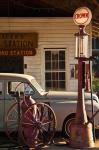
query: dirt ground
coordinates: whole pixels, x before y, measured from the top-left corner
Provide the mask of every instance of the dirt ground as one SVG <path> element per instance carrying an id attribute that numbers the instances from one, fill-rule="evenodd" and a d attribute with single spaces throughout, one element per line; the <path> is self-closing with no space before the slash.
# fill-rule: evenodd
<path id="1" fill-rule="evenodd" d="M 49 145 L 45 145 L 45 146 L 38 149 L 36 150 L 80 150 L 80 147 L 79 149 L 75 148 L 71 148 L 70 145 L 67 144 L 66 140 L 61 137 L 60 134 L 57 134 L 54 139 L 54 143 L 53 143 Z M 10 144 L 7 138 L 3 135 L 1 135 L 0 138 L 0 150 L 28 150 L 25 146 L 21 146 L 20 148 L 14 145 L 10 142 Z M 99 150 L 99 135 L 98 137 L 99 134 L 97 134 L 95 142 L 95 147 L 93 148 L 83 148 L 83 150 L 90 150 L 88 149 L 95 150 Z M 34 150 L 30 148 L 29 150 Z"/>

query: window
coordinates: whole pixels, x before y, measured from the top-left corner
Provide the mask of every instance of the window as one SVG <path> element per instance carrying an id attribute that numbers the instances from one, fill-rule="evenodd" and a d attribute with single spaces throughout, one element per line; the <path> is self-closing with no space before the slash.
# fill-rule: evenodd
<path id="1" fill-rule="evenodd" d="M 65 88 L 65 50 L 55 49 L 48 49 L 50 50 L 46 50 L 45 53 L 45 86 L 46 90 L 65 90 L 66 86 Z"/>
<path id="2" fill-rule="evenodd" d="M 95 37 L 97 38 L 92 38 L 92 48 L 95 49 L 99 49 L 99 37 Z"/>
<path id="3" fill-rule="evenodd" d="M 9 95 L 11 97 L 15 97 L 16 92 L 18 92 L 21 97 L 25 96 L 23 95 L 28 95 L 32 94 L 33 96 L 34 92 L 28 83 L 15 81 L 9 81 L 7 84 L 7 95 Z"/>
<path id="4" fill-rule="evenodd" d="M 93 74 L 95 78 L 99 78 L 99 56 L 98 55 L 94 57 L 96 58 L 94 59 L 92 69 L 93 67 Z"/>

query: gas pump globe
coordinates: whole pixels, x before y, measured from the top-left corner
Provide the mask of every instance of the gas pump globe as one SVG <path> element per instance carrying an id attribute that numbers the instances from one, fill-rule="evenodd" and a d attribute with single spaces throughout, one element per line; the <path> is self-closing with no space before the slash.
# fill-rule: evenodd
<path id="1" fill-rule="evenodd" d="M 89 58 L 88 44 L 88 34 L 86 33 L 84 28 L 85 28 L 83 25 L 81 26 L 79 26 L 79 32 L 75 34 L 76 38 L 76 44 L 75 57 L 78 58 Z"/>

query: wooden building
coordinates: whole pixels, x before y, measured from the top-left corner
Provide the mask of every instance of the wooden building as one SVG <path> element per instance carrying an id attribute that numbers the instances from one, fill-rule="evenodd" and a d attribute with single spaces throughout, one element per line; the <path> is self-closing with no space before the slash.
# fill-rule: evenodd
<path id="1" fill-rule="evenodd" d="M 5 50 L 7 54 L 0 54 L 0 72 L 11 72 L 24 73 L 28 74 L 33 75 L 43 88 L 47 90 L 57 90 L 76 91 L 77 89 L 77 61 L 75 58 L 75 35 L 73 35 L 79 31 L 79 27 L 75 25 L 72 17 L 36 17 L 32 18 L 32 17 L 28 18 L 24 17 L 11 18 L 3 17 L 5 18 L 0 18 L 0 43 L 4 42 L 2 43 L 0 47 L 1 50 Z M 90 55 L 92 54 L 91 31 L 91 25 L 89 25 L 86 30 L 90 35 L 89 40 L 89 51 Z M 27 43 L 30 41 L 32 41 L 34 45 L 30 46 Z M 32 37 L 30 36 L 32 33 Z M 32 52 L 28 52 L 31 51 L 32 49 Z M 4 41 L 9 41 L 7 42 Z"/>
<path id="2" fill-rule="evenodd" d="M 31 1 L 25 0 L 0 0 L 0 58 L 0 72 L 10 72 L 25 73 L 33 75 L 41 85 L 44 89 L 49 90 L 49 89 L 53 90 L 57 90 L 76 91 L 77 89 L 77 61 L 75 58 L 75 38 L 74 34 L 80 29 L 74 24 L 72 17 L 75 10 L 79 7 L 85 6 L 91 9 L 92 13 L 92 25 L 93 26 L 89 25 L 86 30 L 90 34 L 89 41 L 89 52 L 92 56 L 92 36 L 95 44 L 95 39 L 98 35 L 99 38 L 99 4 L 98 0 L 91 0 L 93 1 L 88 0 L 84 1 L 78 0 L 77 1 L 67 0 L 62 1 L 60 0 L 29 0 Z M 94 47 L 93 55 L 99 53 Z"/>

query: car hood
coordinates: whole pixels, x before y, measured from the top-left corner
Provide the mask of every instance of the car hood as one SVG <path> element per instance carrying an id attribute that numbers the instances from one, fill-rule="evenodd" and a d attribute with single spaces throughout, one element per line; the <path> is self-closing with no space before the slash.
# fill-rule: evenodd
<path id="1" fill-rule="evenodd" d="M 72 92 L 58 91 L 49 91 L 47 94 L 47 98 L 52 99 L 73 99 L 71 100 L 76 99 L 77 99 L 77 93 L 76 92 Z"/>
<path id="2" fill-rule="evenodd" d="M 70 92 L 64 91 L 49 91 L 46 95 L 48 99 L 52 99 L 50 100 L 54 99 L 59 100 L 57 99 L 62 100 L 62 99 L 65 100 L 63 99 L 68 100 L 77 100 L 78 98 L 78 92 L 72 92 L 68 91 Z M 85 93 L 85 99 L 87 100 L 91 100 L 91 93 Z M 99 103 L 99 101 L 98 97 L 94 94 L 92 96 L 94 100 L 98 101 Z"/>

